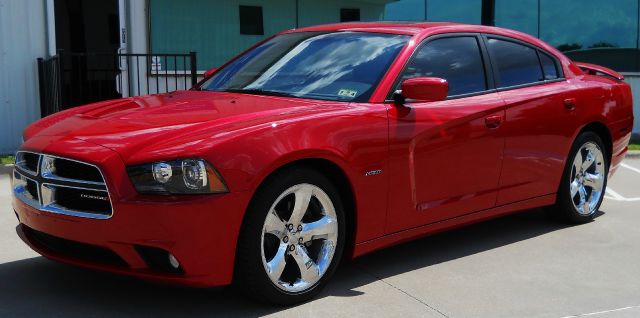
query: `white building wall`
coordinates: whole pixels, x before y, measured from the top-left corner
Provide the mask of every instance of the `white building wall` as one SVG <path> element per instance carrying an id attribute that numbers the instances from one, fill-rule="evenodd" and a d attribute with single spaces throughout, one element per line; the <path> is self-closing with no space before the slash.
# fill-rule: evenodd
<path id="1" fill-rule="evenodd" d="M 633 133 L 640 136 L 640 74 L 625 74 L 625 81 L 631 85 L 634 105 L 633 104 L 634 114 L 634 118 L 635 116 L 634 122 Z"/>
<path id="2" fill-rule="evenodd" d="M 47 52 L 45 2 L 44 0 L 0 0 L 0 154 L 12 153 L 20 146 L 23 129 L 30 123 L 40 118 L 37 67 L 36 58 L 45 56 Z"/>

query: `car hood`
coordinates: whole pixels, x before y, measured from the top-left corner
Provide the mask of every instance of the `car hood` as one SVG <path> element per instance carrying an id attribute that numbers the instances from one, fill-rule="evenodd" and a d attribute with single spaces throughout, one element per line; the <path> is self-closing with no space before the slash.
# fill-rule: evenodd
<path id="1" fill-rule="evenodd" d="M 227 137 L 235 132 L 262 125 L 274 125 L 298 117 L 327 111 L 328 103 L 320 103 L 310 100 L 231 93 L 199 91 L 180 91 L 166 94 L 145 96 L 102 102 L 76 108 L 47 117 L 27 128 L 25 138 L 36 136 L 62 136 L 75 138 L 112 149 L 126 157 L 151 146 L 170 140 L 175 140 L 186 135 L 193 137 L 195 131 L 201 135 Z"/>

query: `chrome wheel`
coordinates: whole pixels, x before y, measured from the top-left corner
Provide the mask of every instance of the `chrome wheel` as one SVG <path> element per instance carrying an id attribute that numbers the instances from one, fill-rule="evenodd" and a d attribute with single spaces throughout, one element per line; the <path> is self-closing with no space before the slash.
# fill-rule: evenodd
<path id="1" fill-rule="evenodd" d="M 261 247 L 262 261 L 265 271 L 275 286 L 287 292 L 294 293 L 304 291 L 312 287 L 323 277 L 330 265 L 335 253 L 338 236 L 338 220 L 334 206 L 329 196 L 320 188 L 314 185 L 304 183 L 290 187 L 281 194 L 270 208 L 263 225 Z"/>
<path id="2" fill-rule="evenodd" d="M 605 163 L 603 153 L 599 146 L 595 143 L 591 142 L 587 142 L 580 147 L 575 156 L 570 176 L 570 195 L 574 206 L 578 213 L 582 215 L 590 215 L 595 213 L 604 190 L 604 183 L 606 175 Z"/>

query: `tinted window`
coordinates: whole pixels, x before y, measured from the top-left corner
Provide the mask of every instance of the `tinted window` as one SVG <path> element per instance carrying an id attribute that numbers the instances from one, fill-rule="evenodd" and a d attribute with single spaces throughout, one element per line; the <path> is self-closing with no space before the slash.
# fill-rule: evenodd
<path id="1" fill-rule="evenodd" d="M 314 32 L 301 32 L 279 35 L 247 52 L 223 68 L 201 86 L 204 90 L 237 92 L 251 94 L 271 95 L 345 101 L 367 101 L 383 75 L 408 40 L 409 36 L 401 35 L 355 32 L 336 32 L 332 33 Z"/>
<path id="2" fill-rule="evenodd" d="M 497 87 L 507 87 L 532 83 L 543 80 L 542 72 L 536 50 L 527 46 L 507 41 L 495 39 L 488 39 L 488 48 L 493 62 L 497 67 L 498 71 L 497 78 Z"/>
<path id="3" fill-rule="evenodd" d="M 551 80 L 559 78 L 558 73 L 557 67 L 555 61 L 548 55 L 544 53 L 539 53 L 540 59 L 543 69 L 546 81 L 547 80 Z"/>
<path id="4" fill-rule="evenodd" d="M 455 37 L 434 40 L 419 48 L 414 57 L 413 57 L 403 75 L 402 80 L 415 77 L 437 77 L 446 79 L 449 84 L 449 96 L 473 93 L 485 90 L 487 87 L 484 69 L 478 43 L 475 37 Z"/>

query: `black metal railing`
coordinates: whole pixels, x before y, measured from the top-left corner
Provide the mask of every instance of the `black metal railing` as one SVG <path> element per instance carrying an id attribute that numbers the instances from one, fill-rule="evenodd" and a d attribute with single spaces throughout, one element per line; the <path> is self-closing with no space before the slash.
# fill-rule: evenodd
<path id="1" fill-rule="evenodd" d="M 65 109 L 76 106 L 99 101 L 124 97 L 163 93 L 176 90 L 189 89 L 197 83 L 197 60 L 195 52 L 180 54 L 152 54 L 87 52 L 79 53 L 67 53 L 60 50 L 57 55 L 47 59 L 38 58 L 38 63 L 40 86 L 41 111 L 43 116 Z"/>
<path id="2" fill-rule="evenodd" d="M 62 101 L 61 92 L 61 81 L 60 60 L 58 56 L 55 56 L 47 59 L 37 58 L 39 87 L 40 97 L 40 108 L 42 117 L 44 117 L 60 110 Z"/>

